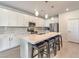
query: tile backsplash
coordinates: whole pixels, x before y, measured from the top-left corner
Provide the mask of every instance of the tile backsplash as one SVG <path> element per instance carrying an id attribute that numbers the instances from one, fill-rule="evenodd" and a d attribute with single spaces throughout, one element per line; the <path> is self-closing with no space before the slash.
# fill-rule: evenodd
<path id="1" fill-rule="evenodd" d="M 28 30 L 27 32 L 27 27 L 11 27 L 5 26 L 1 26 L 0 29 L 0 34 L 10 34 L 8 33 L 17 34 L 29 34 Z M 39 32 L 37 33 L 46 32 L 46 30 L 49 31 L 47 29 L 42 27 L 37 27 L 39 28 L 35 28 L 35 31 Z"/>
<path id="2" fill-rule="evenodd" d="M 0 34 L 10 33 L 21 34 L 26 34 L 27 32 L 27 28 L 25 27 L 0 27 Z"/>

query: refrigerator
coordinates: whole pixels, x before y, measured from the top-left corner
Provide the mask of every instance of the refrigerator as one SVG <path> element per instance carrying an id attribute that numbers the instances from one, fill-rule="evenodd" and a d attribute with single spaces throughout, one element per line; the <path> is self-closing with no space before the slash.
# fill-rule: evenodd
<path id="1" fill-rule="evenodd" d="M 50 32 L 59 32 L 59 23 L 51 23 L 50 22 L 49 27 Z"/>

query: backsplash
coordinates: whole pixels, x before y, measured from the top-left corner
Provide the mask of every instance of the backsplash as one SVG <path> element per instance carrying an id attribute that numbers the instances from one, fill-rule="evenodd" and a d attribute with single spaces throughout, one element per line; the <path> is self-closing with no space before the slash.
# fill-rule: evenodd
<path id="1" fill-rule="evenodd" d="M 10 33 L 19 34 L 26 34 L 27 32 L 27 28 L 25 27 L 0 27 L 0 34 Z"/>
<path id="2" fill-rule="evenodd" d="M 27 27 L 13 27 L 5 26 L 1 26 L 0 29 L 0 34 L 12 34 L 10 33 L 15 34 L 29 34 L 28 30 L 27 32 Z M 38 27 L 33 30 L 37 31 L 39 33 L 48 31 L 48 29 L 44 27 Z"/>

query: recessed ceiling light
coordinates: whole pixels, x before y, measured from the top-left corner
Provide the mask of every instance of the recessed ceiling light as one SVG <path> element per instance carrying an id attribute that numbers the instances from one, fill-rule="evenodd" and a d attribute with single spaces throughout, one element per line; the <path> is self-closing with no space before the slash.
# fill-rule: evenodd
<path id="1" fill-rule="evenodd" d="M 45 19 L 49 18 L 48 17 L 48 14 L 45 14 Z"/>
<path id="2" fill-rule="evenodd" d="M 69 11 L 69 8 L 66 8 L 66 11 Z"/>
<path id="3" fill-rule="evenodd" d="M 53 4 L 51 7 L 52 8 L 54 8 Z"/>
<path id="4" fill-rule="evenodd" d="M 45 3 L 48 3 L 48 1 L 45 1 Z"/>

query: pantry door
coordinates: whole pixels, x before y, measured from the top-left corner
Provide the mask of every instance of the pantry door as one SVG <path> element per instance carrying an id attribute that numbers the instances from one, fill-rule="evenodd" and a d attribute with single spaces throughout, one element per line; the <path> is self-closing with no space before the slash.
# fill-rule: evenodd
<path id="1" fill-rule="evenodd" d="M 77 18 L 73 19 L 68 20 L 68 40 L 74 42 L 79 43 L 79 19 Z"/>

